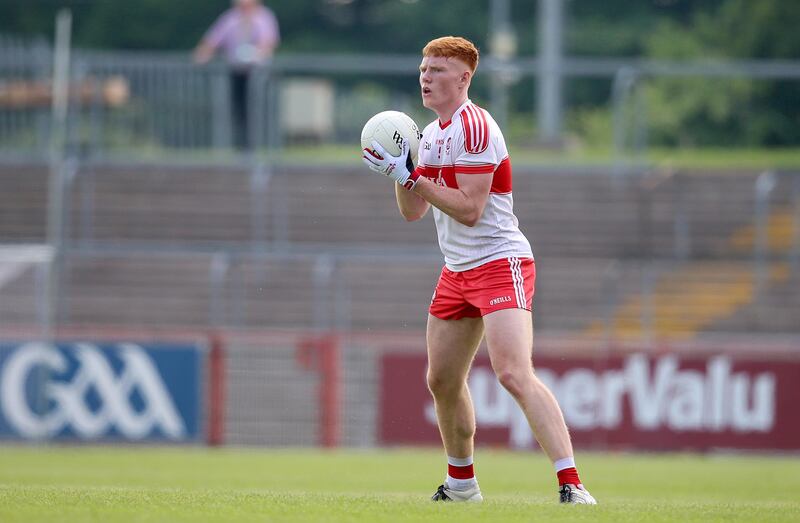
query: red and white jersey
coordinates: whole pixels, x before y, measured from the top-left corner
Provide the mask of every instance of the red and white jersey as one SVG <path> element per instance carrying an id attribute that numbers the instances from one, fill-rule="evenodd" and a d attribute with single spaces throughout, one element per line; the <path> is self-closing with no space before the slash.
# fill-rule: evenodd
<path id="1" fill-rule="evenodd" d="M 433 209 L 440 247 L 448 269 L 457 272 L 468 270 L 501 258 L 514 257 L 532 257 L 531 246 L 518 227 L 518 221 L 513 212 L 512 183 L 512 169 L 505 141 L 499 126 L 487 112 L 468 100 L 457 109 L 450 121 L 443 123 L 437 119 L 424 129 L 419 150 L 416 172 L 443 186 L 458 188 L 456 174 L 493 174 L 491 189 L 484 211 L 475 226 L 469 227 L 460 223 L 435 207 Z"/>

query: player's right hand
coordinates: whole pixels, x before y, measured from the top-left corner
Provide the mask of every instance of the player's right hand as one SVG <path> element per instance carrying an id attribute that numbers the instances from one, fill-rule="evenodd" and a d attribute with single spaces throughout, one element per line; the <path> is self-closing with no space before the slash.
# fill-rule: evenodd
<path id="1" fill-rule="evenodd" d="M 372 142 L 372 149 L 364 148 L 362 156 L 362 161 L 373 171 L 391 178 L 408 190 L 412 190 L 416 184 L 419 175 L 415 175 L 414 171 L 414 167 L 409 154 L 409 144 L 407 140 L 403 140 L 401 147 L 401 154 L 395 157 L 389 154 L 379 142 L 375 141 Z"/>

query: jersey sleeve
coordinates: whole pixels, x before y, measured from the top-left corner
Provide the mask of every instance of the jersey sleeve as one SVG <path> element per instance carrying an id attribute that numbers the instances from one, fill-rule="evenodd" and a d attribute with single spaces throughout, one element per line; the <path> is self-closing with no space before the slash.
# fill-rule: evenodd
<path id="1" fill-rule="evenodd" d="M 462 132 L 458 134 L 458 139 L 454 146 L 455 172 L 463 174 L 484 174 L 493 173 L 502 160 L 498 146 L 497 136 L 493 136 L 493 128 L 485 111 L 471 104 L 465 107 L 461 115 Z"/>

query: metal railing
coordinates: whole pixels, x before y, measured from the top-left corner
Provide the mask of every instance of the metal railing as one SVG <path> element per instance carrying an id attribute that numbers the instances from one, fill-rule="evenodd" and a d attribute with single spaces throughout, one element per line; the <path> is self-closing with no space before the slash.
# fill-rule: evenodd
<path id="1" fill-rule="evenodd" d="M 231 160 L 232 128 L 229 70 L 222 62 L 199 67 L 191 63 L 188 52 L 115 52 L 74 49 L 71 67 L 72 96 L 69 114 L 69 147 L 81 157 L 174 159 L 179 152 L 194 160 Z M 265 66 L 253 69 L 247 103 L 251 115 L 248 132 L 255 150 L 274 150 L 288 143 L 330 144 L 356 141 L 362 124 L 375 112 L 391 107 L 405 111 L 423 122 L 429 118 L 415 97 L 419 57 L 411 55 L 358 55 L 282 54 Z M 535 115 L 527 112 L 520 135 L 519 109 L 509 110 L 509 90 L 518 85 L 532 85 L 541 74 L 556 75 L 574 82 L 584 79 L 606 78 L 613 90 L 609 103 L 614 118 L 608 136 L 612 136 L 618 161 L 638 159 L 647 146 L 647 107 L 639 86 L 643 79 L 669 77 L 745 78 L 762 81 L 800 79 L 800 63 L 795 61 L 711 61 L 677 62 L 628 59 L 567 57 L 553 70 L 534 58 L 499 59 L 488 55 L 479 68 L 472 94 L 496 114 L 511 143 L 531 144 L 536 138 Z M 0 37 L 0 157 L 41 155 L 46 150 L 49 134 L 48 90 L 52 73 L 52 51 L 44 42 L 27 42 Z M 514 126 L 506 118 L 515 118 Z"/>

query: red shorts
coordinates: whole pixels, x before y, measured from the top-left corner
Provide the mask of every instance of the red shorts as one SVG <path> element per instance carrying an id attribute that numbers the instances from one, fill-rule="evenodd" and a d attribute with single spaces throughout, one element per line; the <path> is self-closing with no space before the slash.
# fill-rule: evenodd
<path id="1" fill-rule="evenodd" d="M 490 262 L 476 268 L 461 272 L 454 272 L 445 267 L 442 271 L 433 296 L 429 310 L 430 314 L 444 320 L 454 320 L 467 317 L 481 317 L 497 310 L 512 308 L 531 310 L 534 292 L 535 274 L 535 264 L 533 259 L 510 257 Z"/>

